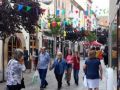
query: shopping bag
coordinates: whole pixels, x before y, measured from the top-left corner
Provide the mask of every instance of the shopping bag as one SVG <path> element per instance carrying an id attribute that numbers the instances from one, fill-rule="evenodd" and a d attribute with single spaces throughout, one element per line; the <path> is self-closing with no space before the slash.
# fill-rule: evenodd
<path id="1" fill-rule="evenodd" d="M 39 82 L 39 74 L 37 70 L 36 70 L 34 74 L 33 75 L 32 79 L 32 83 L 35 84 Z"/>
<path id="2" fill-rule="evenodd" d="M 83 78 L 83 83 L 86 88 L 87 86 L 87 79 L 85 74 Z"/>

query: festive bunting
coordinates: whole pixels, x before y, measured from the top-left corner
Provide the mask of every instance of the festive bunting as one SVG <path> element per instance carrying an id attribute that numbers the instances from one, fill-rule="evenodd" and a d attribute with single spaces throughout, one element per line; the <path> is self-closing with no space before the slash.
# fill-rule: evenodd
<path id="1" fill-rule="evenodd" d="M 35 32 L 38 33 L 40 31 L 38 27 L 36 26 Z"/>
<path id="2" fill-rule="evenodd" d="M 69 20 L 68 23 L 70 25 L 73 23 Z"/>
<path id="3" fill-rule="evenodd" d="M 84 11 L 84 14 L 87 15 L 88 15 L 88 11 Z"/>
<path id="4" fill-rule="evenodd" d="M 49 22 L 48 24 L 48 28 L 50 28 L 51 24 Z"/>
<path id="5" fill-rule="evenodd" d="M 56 16 L 59 16 L 60 11 L 58 10 L 56 10 Z"/>
<path id="6" fill-rule="evenodd" d="M 19 4 L 18 7 L 18 11 L 21 11 L 23 9 L 23 5 Z"/>
<path id="7" fill-rule="evenodd" d="M 76 10 L 75 12 L 77 15 L 78 11 L 78 10 Z"/>
<path id="8" fill-rule="evenodd" d="M 90 10 L 90 15 L 94 14 L 93 13 L 93 10 Z"/>
<path id="9" fill-rule="evenodd" d="M 62 25 L 61 24 L 61 22 L 57 22 L 58 26 Z"/>
<path id="10" fill-rule="evenodd" d="M 66 25 L 68 25 L 68 23 L 65 19 L 64 23 L 64 27 Z"/>
<path id="11" fill-rule="evenodd" d="M 62 10 L 62 15 L 65 15 L 65 9 Z"/>
<path id="12" fill-rule="evenodd" d="M 87 19 L 87 15 L 85 15 L 84 18 Z"/>
<path id="13" fill-rule="evenodd" d="M 64 37 L 66 37 L 66 31 L 64 31 Z"/>
<path id="14" fill-rule="evenodd" d="M 30 11 L 31 9 L 31 7 L 29 6 L 26 7 L 26 12 Z"/>

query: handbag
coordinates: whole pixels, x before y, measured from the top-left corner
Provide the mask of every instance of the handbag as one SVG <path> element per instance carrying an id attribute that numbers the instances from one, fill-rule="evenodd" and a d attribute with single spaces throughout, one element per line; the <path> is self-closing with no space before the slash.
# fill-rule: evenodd
<path id="1" fill-rule="evenodd" d="M 24 78 L 22 78 L 20 86 L 21 90 L 23 88 L 25 88 Z"/>

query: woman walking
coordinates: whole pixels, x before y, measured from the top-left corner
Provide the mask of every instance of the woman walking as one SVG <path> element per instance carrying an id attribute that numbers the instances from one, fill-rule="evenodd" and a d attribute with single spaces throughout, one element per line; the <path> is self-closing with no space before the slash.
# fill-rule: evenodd
<path id="1" fill-rule="evenodd" d="M 51 71 L 54 67 L 54 72 L 56 79 L 58 83 L 58 90 L 60 90 L 62 86 L 62 80 L 64 72 L 66 69 L 66 62 L 62 57 L 62 53 L 60 52 L 57 53 L 57 58 L 55 59 L 53 64 L 50 68 Z"/>
<path id="2" fill-rule="evenodd" d="M 66 81 L 69 87 L 70 85 L 71 76 L 72 68 L 72 61 L 73 63 L 72 58 L 72 54 L 71 50 L 68 50 L 68 55 L 66 57 L 67 67 L 67 71 L 65 75 L 66 75 L 65 78 L 66 76 Z"/>
<path id="3" fill-rule="evenodd" d="M 99 59 L 96 58 L 96 52 L 94 50 L 90 50 L 92 51 L 89 51 L 88 55 L 89 57 L 85 62 L 84 67 L 83 67 L 87 80 L 87 82 L 88 90 L 93 90 L 91 89 L 95 90 L 99 90 L 99 77 L 102 81 L 102 73 L 103 73 L 101 64 Z M 99 73 L 100 70 L 100 75 Z"/>
<path id="4" fill-rule="evenodd" d="M 14 59 L 11 59 L 8 63 L 6 76 L 7 78 L 7 86 L 8 90 L 21 90 L 22 86 L 23 83 L 21 83 L 22 79 L 23 75 L 22 77 L 22 71 L 26 70 L 25 69 L 22 64 L 25 62 L 23 62 L 24 58 L 23 55 L 24 55 L 22 50 L 20 49 L 16 49 L 14 55 Z"/>
<path id="5" fill-rule="evenodd" d="M 72 60 L 73 58 L 73 72 L 75 84 L 78 85 L 79 83 L 79 76 L 80 64 L 80 58 L 77 51 L 76 50 L 75 55 L 74 53 Z"/>

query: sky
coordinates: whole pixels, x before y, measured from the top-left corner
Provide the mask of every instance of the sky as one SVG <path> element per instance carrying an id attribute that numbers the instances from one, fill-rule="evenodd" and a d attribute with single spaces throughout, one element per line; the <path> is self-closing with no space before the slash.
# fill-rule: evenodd
<path id="1" fill-rule="evenodd" d="M 109 5 L 109 0 L 92 0 L 93 2 L 93 10 L 97 12 L 98 16 L 99 15 L 105 16 L 108 15 Z M 106 9 L 105 11 L 103 10 Z M 100 12 L 101 12 L 101 13 L 100 14 Z"/>

